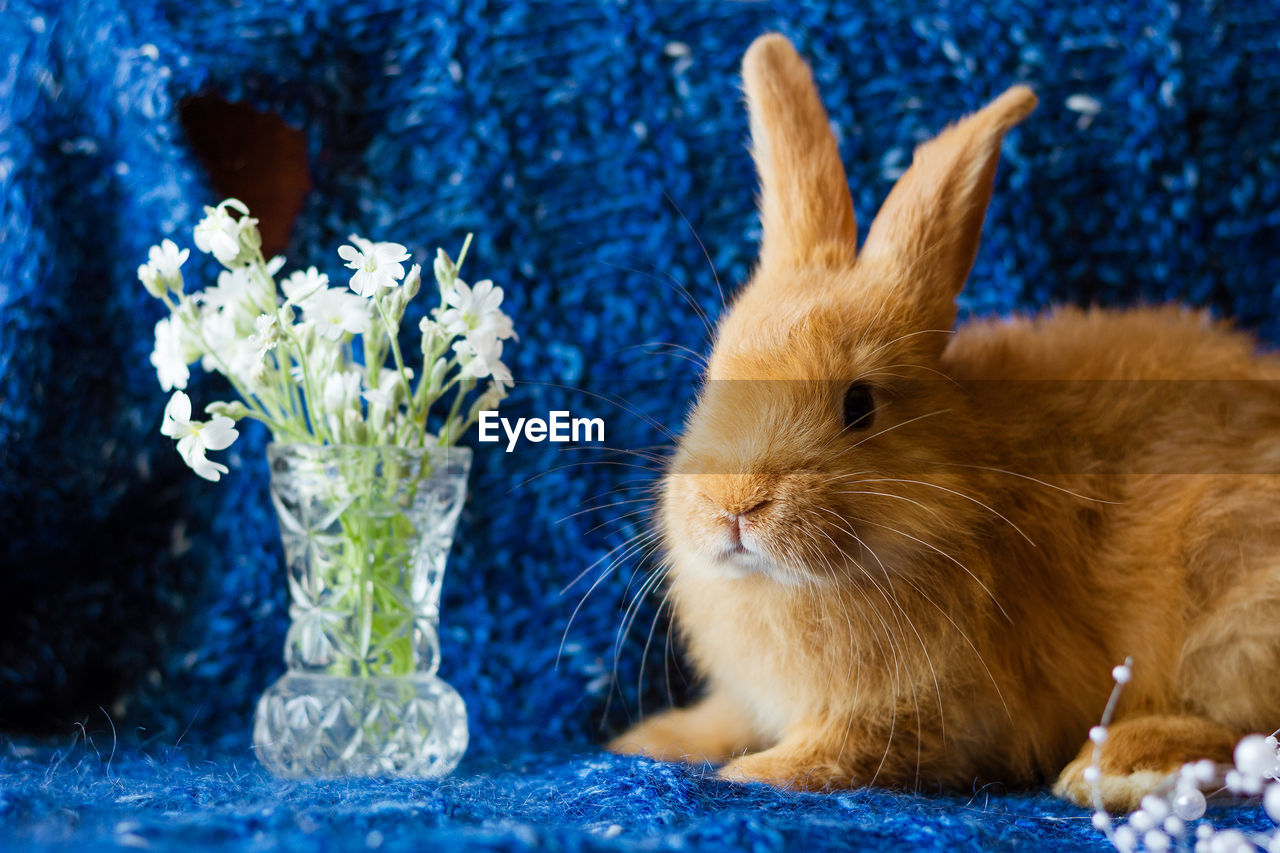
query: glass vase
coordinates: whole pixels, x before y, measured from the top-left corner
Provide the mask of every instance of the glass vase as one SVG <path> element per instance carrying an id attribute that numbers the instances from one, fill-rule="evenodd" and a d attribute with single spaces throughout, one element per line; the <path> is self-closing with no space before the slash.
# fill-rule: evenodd
<path id="1" fill-rule="evenodd" d="M 440 655 L 437 631 L 441 583 L 465 493 L 471 458 L 470 449 L 292 445 L 269 445 L 270 491 L 280 524 L 287 571 L 291 621 L 285 644 L 286 673 L 260 697 L 255 716 L 254 743 L 258 758 L 276 775 L 289 778 L 351 776 L 435 777 L 447 774 L 458 764 L 469 742 L 465 705 L 454 689 L 436 675 Z"/>

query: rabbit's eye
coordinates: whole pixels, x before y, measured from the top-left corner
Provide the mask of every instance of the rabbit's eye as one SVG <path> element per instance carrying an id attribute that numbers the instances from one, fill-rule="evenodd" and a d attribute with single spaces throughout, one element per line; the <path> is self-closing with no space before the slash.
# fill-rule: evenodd
<path id="1" fill-rule="evenodd" d="M 845 392 L 843 403 L 843 413 L 846 430 L 860 430 L 868 428 L 872 423 L 875 407 L 872 391 L 870 386 L 864 383 L 854 383 Z"/>

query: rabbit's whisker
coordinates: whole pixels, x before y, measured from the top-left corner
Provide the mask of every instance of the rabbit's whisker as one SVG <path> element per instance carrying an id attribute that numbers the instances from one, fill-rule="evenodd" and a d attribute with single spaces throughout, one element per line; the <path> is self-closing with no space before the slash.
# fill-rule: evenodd
<path id="1" fill-rule="evenodd" d="M 696 229 L 680 207 L 670 195 L 663 189 L 663 195 L 680 216 L 697 242 L 710 269 L 719 294 L 722 308 L 726 307 L 725 295 L 713 261 L 704 243 Z"/>
<path id="2" fill-rule="evenodd" d="M 849 452 L 859 447 L 866 442 L 883 435 L 891 431 L 918 421 L 935 416 L 949 413 L 951 409 L 943 409 L 916 416 L 894 424 L 865 437 L 861 439 L 843 452 Z"/>
<path id="3" fill-rule="evenodd" d="M 584 388 L 545 381 L 538 381 L 526 380 L 523 384 L 585 394 L 589 397 L 612 406 L 646 423 L 651 427 L 661 433 L 674 444 L 678 442 L 678 437 L 654 417 L 636 409 L 630 401 L 623 397 L 615 399 Z"/>
<path id="4" fill-rule="evenodd" d="M 891 573 L 869 545 L 859 537 L 846 520 L 833 511 L 825 507 L 818 508 L 835 516 L 841 528 L 847 532 L 876 560 L 889 586 L 892 602 L 870 573 L 863 570 L 863 574 L 867 577 L 888 605 L 899 612 L 915 636 L 925 657 L 935 688 L 935 693 L 938 703 L 940 719 L 943 718 L 942 695 L 936 669 L 928 650 L 927 646 L 914 621 L 901 603 L 893 586 Z M 919 755 L 922 723 L 918 701 L 915 691 L 914 679 L 909 676 L 908 681 L 915 709 L 917 722 L 917 763 Z M 823 531 L 838 551 L 840 546 L 827 534 Z M 945 722 L 942 722 L 943 730 L 945 737 Z"/>
<path id="5" fill-rule="evenodd" d="M 988 471 L 1005 474 L 1027 480 L 1082 500 L 1109 505 L 1123 505 L 1123 501 L 1114 501 L 1088 496 L 1026 474 L 1002 468 L 962 463 L 943 462 L 937 464 Z"/>
<path id="6" fill-rule="evenodd" d="M 618 683 L 618 668 L 620 663 L 624 637 L 629 635 L 635 620 L 638 616 L 645 597 L 649 591 L 656 588 L 665 578 L 665 572 L 652 572 L 646 578 L 632 597 L 624 611 L 623 616 L 615 636 L 612 675 L 612 681 L 615 687 Z M 643 657 L 640 662 L 640 667 L 643 671 Z"/>
<path id="7" fill-rule="evenodd" d="M 900 495 L 882 492 L 861 490 L 841 490 L 836 494 L 878 496 L 893 499 L 901 500 L 917 506 L 930 514 L 941 521 L 942 517 L 936 510 L 916 500 Z"/>
<path id="8" fill-rule="evenodd" d="M 986 594 L 1004 617 L 1012 624 L 1011 618 L 986 584 L 974 574 L 971 570 L 952 555 L 942 550 L 935 545 L 900 529 L 865 519 L 861 519 L 862 522 L 884 529 L 912 540 L 926 547 L 945 558 L 963 570 Z"/>
<path id="9" fill-rule="evenodd" d="M 1032 547 L 1036 547 L 1036 543 L 1019 527 L 1004 515 L 980 500 L 962 492 L 934 483 L 903 478 L 876 478 L 856 481 L 853 485 L 859 485 L 864 483 L 887 482 L 911 483 L 937 489 L 952 494 L 970 501 L 985 509 L 1006 523 L 1027 541 Z"/>
<path id="10" fill-rule="evenodd" d="M 702 323 L 708 340 L 714 339 L 714 331 L 709 318 L 705 311 L 692 295 L 685 285 L 664 269 L 661 273 L 634 268 L 615 263 L 607 259 L 600 259 L 601 263 L 618 270 L 632 273 L 650 278 L 679 293 L 689 307 L 691 307 Z M 658 269 L 644 259 L 624 252 L 621 256 L 631 261 L 642 264 L 648 264 L 655 269 Z"/>

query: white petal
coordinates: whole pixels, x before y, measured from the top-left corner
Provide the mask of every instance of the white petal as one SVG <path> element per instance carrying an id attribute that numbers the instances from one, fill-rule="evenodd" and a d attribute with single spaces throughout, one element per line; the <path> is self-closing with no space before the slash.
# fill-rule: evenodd
<path id="1" fill-rule="evenodd" d="M 221 450 L 230 446 L 238 438 L 238 432 L 234 426 L 234 421 L 224 416 L 217 416 L 201 429 L 200 438 L 205 447 L 210 450 Z"/>
<path id="2" fill-rule="evenodd" d="M 360 269 L 363 265 L 364 256 L 359 250 L 352 246 L 348 245 L 339 246 L 338 253 L 343 260 L 348 262 L 348 267 L 354 269 Z"/>
<path id="3" fill-rule="evenodd" d="M 190 398 L 181 390 L 174 392 L 166 406 L 164 413 L 164 418 L 166 425 L 170 422 L 184 425 L 189 423 L 192 409 Z"/>
<path id="4" fill-rule="evenodd" d="M 459 310 L 464 311 L 469 307 L 472 301 L 472 295 L 471 290 L 464 281 L 459 279 L 455 283 L 454 288 L 445 294 L 445 301 L 451 306 Z"/>
<path id="5" fill-rule="evenodd" d="M 225 264 L 234 261 L 240 253 L 239 241 L 222 230 L 211 236 L 210 243 L 212 252 L 217 260 Z"/>
<path id="6" fill-rule="evenodd" d="M 195 473 L 203 478 L 213 482 L 219 481 L 222 474 L 228 473 L 229 469 L 224 465 L 212 461 L 201 455 L 193 459 L 187 459 L 188 463 Z"/>
<path id="7" fill-rule="evenodd" d="M 350 287 L 354 292 L 362 297 L 369 297 L 375 294 L 379 288 L 378 280 L 376 276 L 361 269 L 352 275 L 350 282 Z"/>
<path id="8" fill-rule="evenodd" d="M 192 458 L 203 458 L 205 451 L 203 445 L 200 444 L 195 433 L 190 431 L 180 437 L 177 443 L 177 449 L 180 454 L 189 465 L 192 465 Z"/>
<path id="9" fill-rule="evenodd" d="M 376 258 L 379 263 L 398 263 L 402 261 L 407 260 L 410 256 L 405 247 L 401 244 L 385 242 L 376 244 L 375 248 Z"/>

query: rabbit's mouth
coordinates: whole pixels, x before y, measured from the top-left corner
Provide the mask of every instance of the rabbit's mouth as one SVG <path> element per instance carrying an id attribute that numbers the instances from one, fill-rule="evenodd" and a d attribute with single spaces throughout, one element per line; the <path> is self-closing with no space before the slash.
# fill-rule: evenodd
<path id="1" fill-rule="evenodd" d="M 719 563 L 734 576 L 744 576 L 758 572 L 770 573 L 775 563 L 751 541 L 750 537 L 744 536 L 724 545 L 719 555 Z"/>

